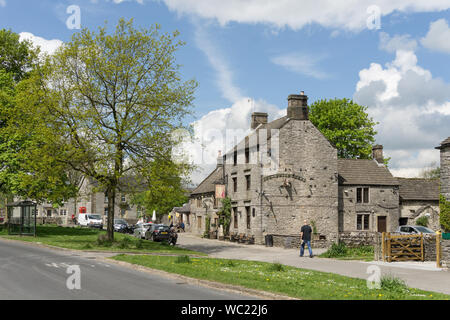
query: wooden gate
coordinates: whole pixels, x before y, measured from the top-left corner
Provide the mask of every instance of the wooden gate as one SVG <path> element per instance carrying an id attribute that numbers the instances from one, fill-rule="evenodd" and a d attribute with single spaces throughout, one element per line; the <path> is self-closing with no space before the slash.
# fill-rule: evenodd
<path id="1" fill-rule="evenodd" d="M 383 261 L 391 262 L 396 261 L 424 261 L 424 243 L 422 234 L 414 235 L 393 235 L 389 233 L 382 233 L 382 247 Z"/>

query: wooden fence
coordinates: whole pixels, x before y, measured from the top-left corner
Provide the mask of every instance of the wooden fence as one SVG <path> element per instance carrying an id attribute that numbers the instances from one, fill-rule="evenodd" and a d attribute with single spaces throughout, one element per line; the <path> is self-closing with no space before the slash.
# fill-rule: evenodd
<path id="1" fill-rule="evenodd" d="M 382 233 L 382 251 L 383 261 L 391 262 L 396 261 L 424 261 L 424 239 L 422 234 L 414 235 L 393 235 L 389 233 Z"/>

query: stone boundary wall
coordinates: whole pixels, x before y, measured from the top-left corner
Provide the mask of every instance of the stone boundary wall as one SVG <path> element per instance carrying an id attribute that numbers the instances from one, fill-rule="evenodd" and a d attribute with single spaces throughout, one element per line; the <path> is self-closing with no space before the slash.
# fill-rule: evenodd
<path id="1" fill-rule="evenodd" d="M 275 247 L 290 248 L 300 248 L 301 243 L 300 236 L 298 235 L 282 235 L 272 234 L 273 240 L 273 246 Z M 311 247 L 314 248 L 327 248 L 329 243 L 325 240 L 314 240 L 314 238 L 311 242 Z"/>
<path id="2" fill-rule="evenodd" d="M 374 246 L 381 238 L 381 233 L 364 231 L 362 232 L 339 232 L 339 242 L 343 243 L 348 247 L 372 246 Z"/>

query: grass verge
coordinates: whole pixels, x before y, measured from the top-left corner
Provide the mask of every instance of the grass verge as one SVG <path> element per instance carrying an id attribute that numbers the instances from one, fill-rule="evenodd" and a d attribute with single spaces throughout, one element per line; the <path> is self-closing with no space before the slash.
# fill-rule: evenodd
<path id="1" fill-rule="evenodd" d="M 192 258 L 163 256 L 119 255 L 110 259 L 114 259 L 193 278 L 213 281 L 281 294 L 300 299 L 335 300 L 406 300 L 414 299 L 421 300 L 427 300 L 431 299 L 448 300 L 450 296 L 443 294 L 405 287 L 400 281 L 381 281 L 381 289 L 369 289 L 365 280 L 328 273 L 303 269 L 282 265 L 278 263 L 269 263 L 249 261 L 205 258 Z"/>
<path id="2" fill-rule="evenodd" d="M 205 254 L 162 243 L 138 239 L 128 234 L 115 233 L 115 242 L 110 242 L 105 239 L 106 231 L 102 230 L 78 227 L 72 228 L 53 225 L 39 225 L 37 228 L 37 237 L 27 236 L 10 236 L 5 229 L 0 230 L 0 237 L 7 239 L 20 240 L 26 242 L 31 242 L 54 246 L 69 249 L 91 251 L 104 251 L 142 253 L 153 253 L 178 254 L 206 255 Z"/>

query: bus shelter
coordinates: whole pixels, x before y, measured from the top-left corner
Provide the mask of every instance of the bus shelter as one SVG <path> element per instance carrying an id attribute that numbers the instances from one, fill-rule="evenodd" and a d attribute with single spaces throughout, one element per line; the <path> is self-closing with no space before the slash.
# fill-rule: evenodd
<path id="1" fill-rule="evenodd" d="M 36 203 L 29 201 L 18 201 L 11 203 L 7 204 L 8 228 L 8 234 L 13 235 L 29 235 L 36 236 L 36 211 L 37 213 Z"/>

